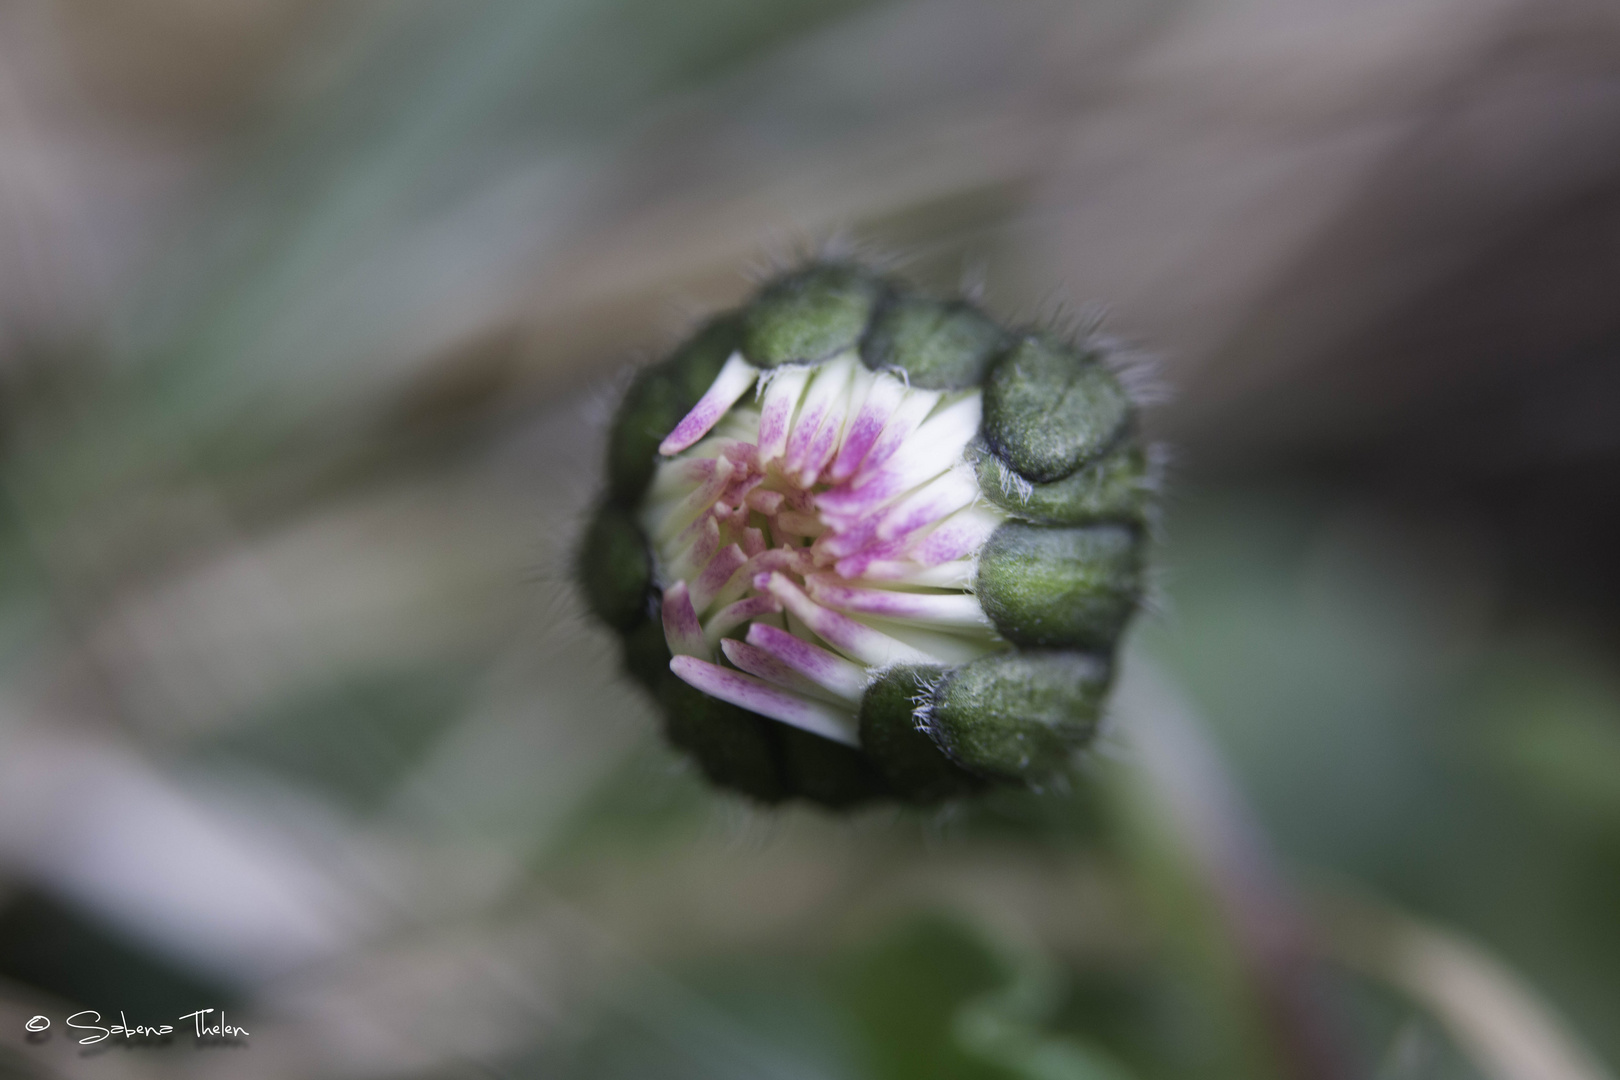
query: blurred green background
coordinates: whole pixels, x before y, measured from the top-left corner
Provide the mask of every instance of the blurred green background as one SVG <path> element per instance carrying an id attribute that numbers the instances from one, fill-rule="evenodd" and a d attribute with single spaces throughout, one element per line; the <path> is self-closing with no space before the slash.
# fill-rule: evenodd
<path id="1" fill-rule="evenodd" d="M 0 6 L 0 1074 L 54 1077 L 1283 1078 L 1596 1080 L 1620 1067 L 1620 25 L 1606 0 L 807 0 L 489 0 L 13 0 Z M 652 710 L 616 672 L 612 639 L 587 623 L 567 578 L 571 544 L 598 480 L 601 428 L 628 373 L 778 266 L 831 244 L 941 291 L 973 289 L 1006 321 L 1091 317 L 1148 351 L 1160 392 L 1148 426 L 1172 454 L 1152 608 L 1136 625 L 1111 727 L 1071 788 L 928 813 L 761 811 L 710 790 L 658 740 Z M 239 1044 L 74 1042 L 63 1021 L 78 1008 L 155 1024 L 210 1006 L 253 1033 Z"/>

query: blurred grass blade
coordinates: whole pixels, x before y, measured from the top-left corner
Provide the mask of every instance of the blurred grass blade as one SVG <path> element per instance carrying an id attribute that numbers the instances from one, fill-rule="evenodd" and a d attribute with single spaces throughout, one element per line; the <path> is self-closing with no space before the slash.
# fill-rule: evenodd
<path id="1" fill-rule="evenodd" d="M 1478 945 L 1454 933 L 1360 898 L 1329 894 L 1319 904 L 1320 923 L 1331 955 L 1346 965 L 1394 987 L 1439 1020 L 1460 1048 L 1490 1080 L 1614 1080 L 1614 1074 L 1605 1069 L 1545 1002 L 1512 971 Z"/>

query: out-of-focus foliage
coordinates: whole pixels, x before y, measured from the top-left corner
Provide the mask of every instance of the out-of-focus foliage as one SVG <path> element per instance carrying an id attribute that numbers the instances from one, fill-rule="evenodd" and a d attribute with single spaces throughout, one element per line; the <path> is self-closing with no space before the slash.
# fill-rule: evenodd
<path id="1" fill-rule="evenodd" d="M 368 3 L 25 0 L 0 8 L 0 1072 L 47 1076 L 1129 1077 L 1598 1077 L 1620 1064 L 1620 572 L 1619 367 L 1620 21 L 1605 1 L 1044 0 Z M 992 798 L 936 816 L 757 813 L 683 772 L 566 583 L 567 556 L 601 471 L 600 430 L 626 370 L 750 288 L 742 272 L 837 235 L 942 291 L 980 280 L 987 308 L 1011 322 L 1089 318 L 1151 347 L 1169 396 L 1148 423 L 1174 453 L 1152 611 L 1138 623 L 1111 730 L 1070 791 Z M 80 1007 L 151 1023 L 212 1005 L 255 1031 L 247 1049 L 76 1047 L 61 1020 Z"/>

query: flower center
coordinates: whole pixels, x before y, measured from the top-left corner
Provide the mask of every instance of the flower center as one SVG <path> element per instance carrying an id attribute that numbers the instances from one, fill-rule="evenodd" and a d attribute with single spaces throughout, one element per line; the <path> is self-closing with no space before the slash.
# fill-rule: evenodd
<path id="1" fill-rule="evenodd" d="M 705 395 L 659 447 L 664 457 L 643 508 L 643 524 L 652 540 L 665 629 L 677 674 L 704 692 L 842 741 L 854 742 L 853 723 L 870 671 L 895 663 L 954 664 L 1005 648 L 973 592 L 975 553 L 1005 516 L 980 502 L 977 482 L 962 453 L 980 428 L 980 391 L 950 394 L 913 389 L 887 372 L 870 373 L 850 354 L 813 366 L 785 366 L 762 373 L 734 354 Z M 731 667 L 715 663 L 717 649 Z"/>

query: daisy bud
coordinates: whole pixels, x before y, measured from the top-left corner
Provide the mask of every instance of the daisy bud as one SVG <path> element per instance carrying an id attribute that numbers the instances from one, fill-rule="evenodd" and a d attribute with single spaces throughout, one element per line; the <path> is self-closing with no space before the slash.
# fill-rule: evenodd
<path id="1" fill-rule="evenodd" d="M 1135 439 L 1131 402 L 1094 345 L 1075 347 L 1046 334 L 1010 334 L 968 303 L 911 296 L 856 266 L 816 263 L 768 283 L 746 308 L 713 322 L 632 385 L 610 432 L 607 496 L 583 539 L 577 569 L 593 612 L 623 637 L 626 667 L 660 701 L 670 741 L 694 757 L 710 780 L 770 803 L 795 796 L 838 808 L 886 796 L 925 804 L 970 793 L 992 782 L 1044 783 L 1092 739 L 1107 687 L 1112 653 L 1139 596 L 1149 487 L 1146 459 Z"/>

